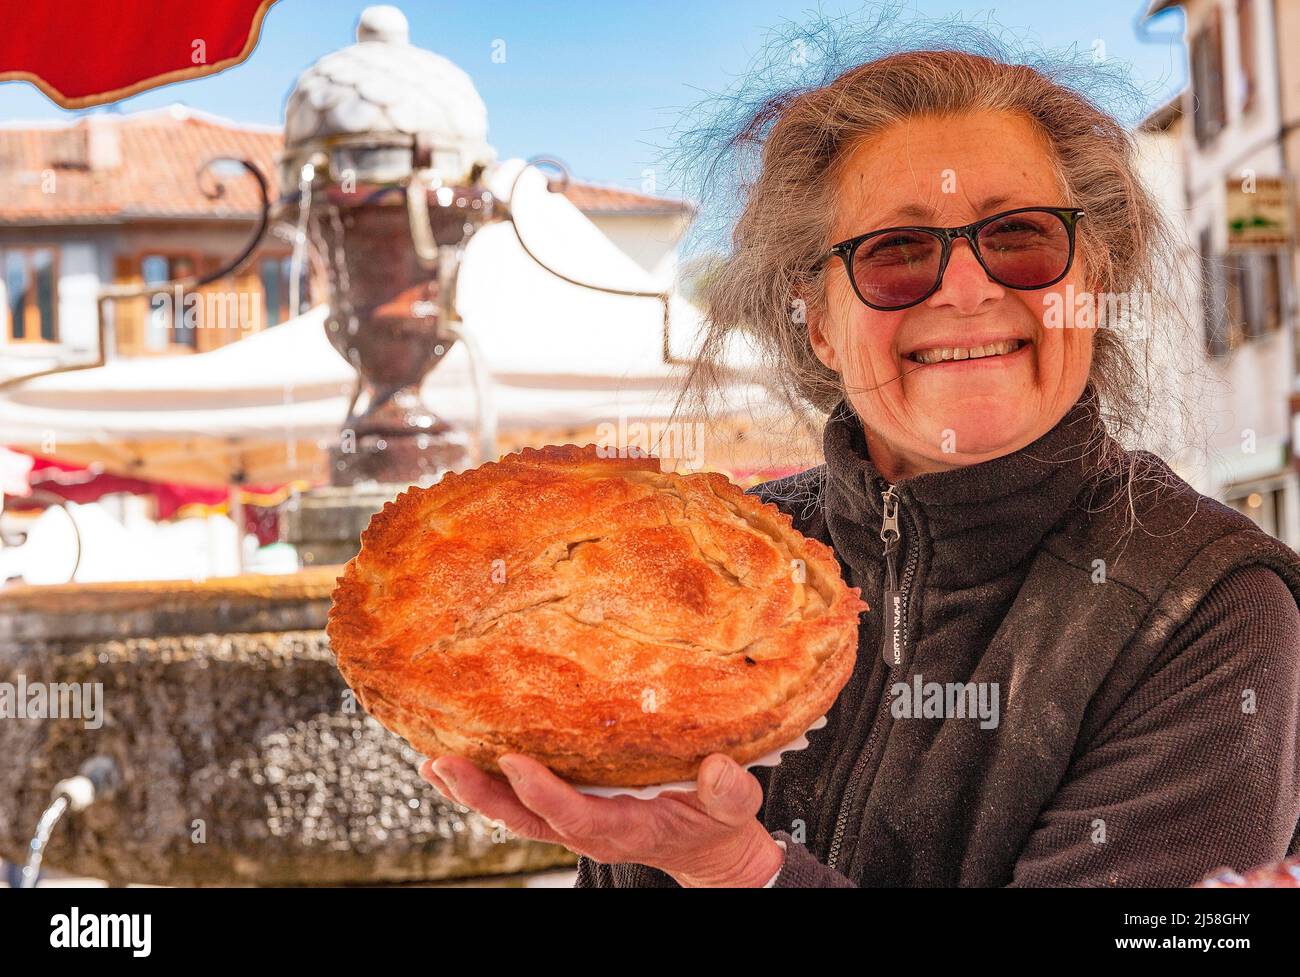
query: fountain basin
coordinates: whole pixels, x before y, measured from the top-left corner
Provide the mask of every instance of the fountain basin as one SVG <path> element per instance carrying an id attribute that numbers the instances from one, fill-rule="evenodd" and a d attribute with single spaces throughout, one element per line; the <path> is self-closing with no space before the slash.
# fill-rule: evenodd
<path id="1" fill-rule="evenodd" d="M 95 755 L 109 756 L 121 771 L 121 785 L 111 797 L 62 820 L 45 853 L 46 866 L 111 881 L 176 885 L 282 885 L 399 883 L 525 872 L 574 863 L 575 857 L 564 848 L 516 839 L 465 807 L 446 800 L 418 776 L 416 751 L 363 713 L 337 671 L 323 628 L 339 565 L 284 575 L 201 580 L 0 588 L 0 683 L 50 689 L 56 683 L 89 683 L 102 689 L 101 715 L 72 718 L 0 718 L 0 857 L 20 863 L 53 786 Z"/>

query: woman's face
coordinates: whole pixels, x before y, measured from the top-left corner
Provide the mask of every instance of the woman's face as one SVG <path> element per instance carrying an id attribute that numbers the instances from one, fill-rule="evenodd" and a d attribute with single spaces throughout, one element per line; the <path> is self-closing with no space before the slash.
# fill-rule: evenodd
<path id="1" fill-rule="evenodd" d="M 842 376 L 852 405 L 863 422 L 873 463 L 890 480 L 979 462 L 1015 451 L 1049 431 L 1082 394 L 1091 364 L 1092 329 L 1057 327 L 1056 313 L 1073 308 L 1085 287 L 1080 249 L 1067 277 L 1049 288 L 1027 291 L 1009 289 L 990 279 L 964 239 L 956 240 L 940 288 L 920 304 L 895 312 L 876 311 L 857 300 L 841 261 L 833 258 L 827 273 L 825 315 L 809 315 L 810 340 L 821 361 Z M 840 206 L 828 245 L 877 229 L 899 225 L 958 226 L 1017 207 L 1067 205 L 1053 172 L 1049 149 L 1027 119 L 1005 113 L 974 113 L 962 116 L 912 118 L 856 145 L 846 160 L 837 189 Z M 1002 340 L 1023 340 L 1026 344 L 1014 353 L 923 364 L 911 356 L 941 347 L 965 349 Z"/>

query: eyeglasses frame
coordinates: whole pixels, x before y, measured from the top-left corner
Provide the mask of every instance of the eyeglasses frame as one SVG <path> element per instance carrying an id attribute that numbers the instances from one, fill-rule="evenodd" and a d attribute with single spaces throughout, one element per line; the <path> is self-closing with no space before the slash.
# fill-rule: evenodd
<path id="1" fill-rule="evenodd" d="M 851 286 L 858 299 L 864 304 L 877 311 L 900 311 L 925 301 L 941 288 L 954 241 L 962 237 L 966 240 L 978 262 L 991 280 L 1007 288 L 1026 291 L 1049 287 L 1065 278 L 1072 267 L 1076 248 L 1076 229 L 1078 220 L 1085 215 L 1085 210 L 1077 208 L 1031 206 L 1019 208 L 994 214 L 963 226 L 949 228 L 913 225 L 882 228 L 859 235 L 836 244 L 818 261 L 818 265 L 832 257 L 839 257 L 842 261 Z M 978 232 L 985 226 L 997 220 L 1025 212 L 1051 213 L 1061 219 L 1067 230 L 1069 249 L 1064 269 L 1057 277 L 1043 284 L 1030 287 L 1011 285 L 1001 280 L 988 268 L 977 242 Z M 871 238 L 901 231 L 921 232 L 939 238 L 942 248 L 941 258 L 934 285 L 922 296 L 906 304 L 894 306 L 880 306 L 869 301 L 862 295 L 851 267 L 858 247 Z"/>

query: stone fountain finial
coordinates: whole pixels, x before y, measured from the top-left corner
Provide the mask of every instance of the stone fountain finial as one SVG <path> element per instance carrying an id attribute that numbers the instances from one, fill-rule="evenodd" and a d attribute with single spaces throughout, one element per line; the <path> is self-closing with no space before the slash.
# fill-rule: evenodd
<path id="1" fill-rule="evenodd" d="M 365 9 L 359 18 L 356 34 L 358 42 L 375 41 L 389 43 L 409 43 L 409 23 L 400 9 L 390 5 L 375 5 Z"/>
<path id="2" fill-rule="evenodd" d="M 412 157 L 397 150 L 416 139 L 429 150 L 426 164 L 447 184 L 468 183 L 474 170 L 494 163 L 497 154 L 487 141 L 487 109 L 468 74 L 444 56 L 410 44 L 407 18 L 394 6 L 371 6 L 362 13 L 357 26 L 357 43 L 325 55 L 301 74 L 286 103 L 283 185 L 295 186 L 302 163 L 329 146 L 336 180 L 343 171 L 351 171 L 357 180 L 382 182 L 403 179 L 411 174 Z M 337 148 L 342 143 L 361 143 L 366 151 Z"/>

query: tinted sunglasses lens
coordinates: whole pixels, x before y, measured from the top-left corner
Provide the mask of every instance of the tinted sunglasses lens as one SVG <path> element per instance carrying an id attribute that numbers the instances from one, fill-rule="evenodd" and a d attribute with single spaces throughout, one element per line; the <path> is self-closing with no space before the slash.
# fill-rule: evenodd
<path id="1" fill-rule="evenodd" d="M 1043 287 L 1061 277 L 1068 268 L 1071 254 L 1070 234 L 1064 221 L 1056 214 L 1045 212 L 1026 212 L 1003 217 L 983 227 L 978 234 L 980 253 L 989 272 L 1004 285 L 1025 289 Z"/>
<path id="2" fill-rule="evenodd" d="M 870 304 L 886 308 L 905 305 L 916 302 L 929 292 L 937 281 L 942 251 L 941 241 L 935 236 L 922 232 L 908 231 L 891 231 L 882 235 L 866 239 L 858 246 L 853 259 L 853 276 L 859 292 Z"/>

